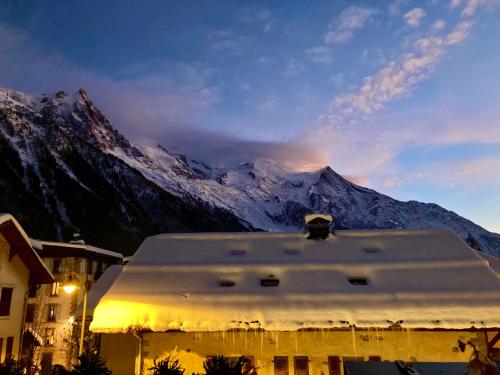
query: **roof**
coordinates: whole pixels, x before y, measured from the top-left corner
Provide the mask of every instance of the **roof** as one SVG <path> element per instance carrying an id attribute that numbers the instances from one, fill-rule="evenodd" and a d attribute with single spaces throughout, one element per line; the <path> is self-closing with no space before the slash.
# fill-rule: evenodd
<path id="1" fill-rule="evenodd" d="M 32 246 L 37 250 L 42 257 L 72 256 L 77 257 L 84 257 L 92 259 L 98 259 L 111 261 L 115 262 L 118 261 L 121 263 L 123 259 L 123 255 L 119 253 L 104 249 L 82 243 L 70 243 L 60 242 L 44 241 L 33 239 L 31 239 Z"/>
<path id="2" fill-rule="evenodd" d="M 339 231 L 325 240 L 306 240 L 303 233 L 247 233 L 165 234 L 147 238 L 96 307 L 91 330 L 98 332 L 124 332 L 133 328 L 156 331 L 179 329 L 187 331 L 213 331 L 237 328 L 261 328 L 269 330 L 295 330 L 303 328 L 372 327 L 386 328 L 395 324 L 403 327 L 456 329 L 500 327 L 500 278 L 488 262 L 477 254 L 452 232 L 438 230 L 378 230 L 374 231 Z M 270 275 L 280 280 L 278 286 L 261 287 L 261 279 Z"/>
<path id="3" fill-rule="evenodd" d="M 114 282 L 122 272 L 123 266 L 121 265 L 112 265 L 106 269 L 106 270 L 95 283 L 92 287 L 88 293 L 87 302 L 87 316 L 93 316 L 94 310 L 100 300 L 106 293 L 110 288 Z M 76 318 L 81 318 L 83 306 L 80 304 L 77 309 Z"/>
<path id="4" fill-rule="evenodd" d="M 11 214 L 0 213 L 0 232 L 10 245 L 11 252 L 10 257 L 17 255 L 28 269 L 33 280 L 40 284 L 52 283 L 55 279 L 37 253 L 32 249 L 30 241 L 26 233 L 16 219 Z"/>

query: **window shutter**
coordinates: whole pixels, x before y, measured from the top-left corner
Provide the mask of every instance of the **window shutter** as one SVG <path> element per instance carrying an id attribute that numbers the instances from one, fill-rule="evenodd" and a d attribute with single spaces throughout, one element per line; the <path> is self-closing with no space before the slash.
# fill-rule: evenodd
<path id="1" fill-rule="evenodd" d="M 339 365 L 341 364 L 340 357 L 338 356 L 330 356 L 328 357 L 329 369 L 329 375 L 339 375 L 341 374 L 340 369 L 341 366 Z"/>
<path id="2" fill-rule="evenodd" d="M 5 358 L 8 358 L 12 356 L 13 347 L 13 343 L 14 339 L 13 337 L 9 337 L 7 338 L 6 347 L 6 353 Z"/>
<path id="3" fill-rule="evenodd" d="M 297 375 L 308 375 L 309 373 L 309 364 L 308 357 L 306 356 L 296 356 L 298 357 L 294 357 L 294 374 Z"/>
<path id="4" fill-rule="evenodd" d="M 0 316 L 6 316 L 10 315 L 10 310 L 13 291 L 13 288 L 2 288 L 1 290 L 0 303 Z"/>
<path id="5" fill-rule="evenodd" d="M 288 357 L 284 356 L 280 356 L 278 357 L 274 357 L 274 374 L 277 375 L 288 375 L 288 371 L 289 367 L 288 366 Z"/>
<path id="6" fill-rule="evenodd" d="M 3 363 L 2 358 L 3 343 L 3 339 L 4 338 L 0 337 L 0 363 Z"/>
<path id="7" fill-rule="evenodd" d="M 56 320 L 60 320 L 61 309 L 61 305 L 59 304 L 57 304 L 56 307 Z"/>
<path id="8" fill-rule="evenodd" d="M 35 319 L 36 311 L 35 312 L 36 306 L 36 305 L 32 303 L 31 303 L 27 305 L 25 321 L 27 323 L 33 323 Z"/>

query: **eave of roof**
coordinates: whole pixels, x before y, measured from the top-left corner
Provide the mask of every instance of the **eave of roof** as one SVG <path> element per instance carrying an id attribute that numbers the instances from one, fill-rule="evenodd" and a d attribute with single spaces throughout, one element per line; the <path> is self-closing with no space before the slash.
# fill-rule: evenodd
<path id="1" fill-rule="evenodd" d="M 26 266 L 28 269 L 34 281 L 41 284 L 48 284 L 54 282 L 54 277 L 48 269 L 43 261 L 32 247 L 31 242 L 29 238 L 21 226 L 12 215 L 1 213 L 0 216 L 0 232 L 10 245 L 10 259 L 12 259 L 16 254 Z"/>
<path id="2" fill-rule="evenodd" d="M 118 261 L 121 263 L 123 259 L 123 255 L 119 253 L 108 250 L 85 244 L 75 243 L 70 243 L 47 241 L 43 241 L 31 239 L 32 246 L 37 250 L 42 257 L 53 257 L 64 256 L 83 257 L 98 260 L 103 260 L 115 262 Z"/>

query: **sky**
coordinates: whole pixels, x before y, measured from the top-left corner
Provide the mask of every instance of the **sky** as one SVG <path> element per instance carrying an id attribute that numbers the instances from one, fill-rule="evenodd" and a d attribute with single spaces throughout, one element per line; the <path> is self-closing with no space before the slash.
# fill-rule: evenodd
<path id="1" fill-rule="evenodd" d="M 217 166 L 262 157 L 273 158 L 296 170 L 312 170 L 328 165 L 352 181 L 404 201 L 413 200 L 437 203 L 493 231 L 500 232 L 500 21 L 500 0 L 286 1 L 162 1 L 98 1 L 0 0 L 0 86 L 36 94 L 85 88 L 115 127 L 135 142 L 154 142 Z"/>

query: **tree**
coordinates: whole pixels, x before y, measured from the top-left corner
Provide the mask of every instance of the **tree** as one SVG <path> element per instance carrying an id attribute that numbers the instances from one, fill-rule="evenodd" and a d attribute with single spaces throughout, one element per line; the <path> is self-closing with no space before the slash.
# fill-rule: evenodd
<path id="1" fill-rule="evenodd" d="M 251 363 L 249 359 L 243 356 L 239 357 L 236 361 L 230 359 L 223 356 L 216 356 L 204 362 L 203 366 L 207 375 L 251 375 L 256 374 L 256 368 Z"/>
<path id="2" fill-rule="evenodd" d="M 185 370 L 180 366 L 178 360 L 172 360 L 170 356 L 158 362 L 154 359 L 154 366 L 148 369 L 152 375 L 183 375 Z"/>
<path id="3" fill-rule="evenodd" d="M 103 361 L 97 352 L 87 352 L 77 358 L 77 363 L 73 365 L 72 370 L 68 371 L 63 366 L 59 365 L 54 366 L 52 373 L 54 375 L 111 375 L 111 371 L 106 367 L 105 361 Z"/>
<path id="4" fill-rule="evenodd" d="M 17 361 L 12 358 L 13 357 L 7 357 L 3 363 L 0 363 L 0 375 L 23 375 L 23 367 L 21 361 Z"/>
<path id="5" fill-rule="evenodd" d="M 468 345 L 471 347 L 473 351 L 469 360 L 467 374 L 493 375 L 500 375 L 500 372 L 495 362 L 491 360 L 488 356 L 480 352 L 475 345 L 475 344 L 470 341 L 464 342 L 459 339 L 458 344 L 459 349 L 464 353 Z"/>

